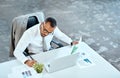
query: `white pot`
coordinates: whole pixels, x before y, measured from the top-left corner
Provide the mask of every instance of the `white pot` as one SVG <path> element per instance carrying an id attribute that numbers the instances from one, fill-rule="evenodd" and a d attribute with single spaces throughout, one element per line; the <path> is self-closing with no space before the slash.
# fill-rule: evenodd
<path id="1" fill-rule="evenodd" d="M 37 76 L 39 78 L 43 78 L 43 73 L 38 73 Z"/>

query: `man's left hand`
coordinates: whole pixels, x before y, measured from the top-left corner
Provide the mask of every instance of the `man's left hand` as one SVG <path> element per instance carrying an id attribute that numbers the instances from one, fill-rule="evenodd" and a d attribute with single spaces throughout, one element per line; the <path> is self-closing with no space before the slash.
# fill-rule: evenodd
<path id="1" fill-rule="evenodd" d="M 78 41 L 75 41 L 71 42 L 71 45 L 75 45 L 79 43 Z"/>

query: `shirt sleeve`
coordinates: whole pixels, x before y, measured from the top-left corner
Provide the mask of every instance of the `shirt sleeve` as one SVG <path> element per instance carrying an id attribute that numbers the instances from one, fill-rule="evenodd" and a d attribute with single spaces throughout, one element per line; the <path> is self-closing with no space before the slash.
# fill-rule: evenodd
<path id="1" fill-rule="evenodd" d="M 56 27 L 54 32 L 54 36 L 66 43 L 69 44 L 71 44 L 72 40 L 71 38 L 66 35 L 61 31 L 60 31 L 58 27 Z"/>
<path id="2" fill-rule="evenodd" d="M 29 59 L 23 54 L 24 51 L 28 46 L 30 42 L 32 37 L 30 36 L 33 36 L 29 33 L 31 32 L 25 31 L 19 41 L 14 51 L 14 56 L 20 61 L 24 64 L 25 61 Z"/>

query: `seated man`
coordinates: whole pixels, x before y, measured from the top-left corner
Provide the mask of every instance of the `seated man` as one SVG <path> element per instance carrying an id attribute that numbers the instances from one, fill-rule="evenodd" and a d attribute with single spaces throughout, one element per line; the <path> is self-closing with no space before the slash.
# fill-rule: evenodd
<path id="1" fill-rule="evenodd" d="M 54 18 L 50 17 L 48 17 L 44 22 L 40 22 L 40 23 L 30 28 L 24 32 L 16 47 L 14 51 L 14 56 L 20 61 L 24 64 L 26 64 L 31 67 L 34 66 L 32 65 L 36 63 L 36 61 L 35 60 L 31 60 L 26 57 L 23 53 L 26 48 L 27 48 L 29 53 L 37 53 L 49 50 L 50 48 L 50 43 L 53 37 L 54 36 L 59 39 L 69 44 L 75 44 L 79 43 L 76 41 L 72 41 L 71 39 L 58 29 L 56 20 Z"/>

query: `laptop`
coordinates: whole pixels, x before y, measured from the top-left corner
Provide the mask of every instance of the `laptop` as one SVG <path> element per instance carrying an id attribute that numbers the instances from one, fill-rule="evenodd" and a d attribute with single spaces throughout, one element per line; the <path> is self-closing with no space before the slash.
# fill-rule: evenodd
<path id="1" fill-rule="evenodd" d="M 48 70 L 46 71 L 50 73 L 58 71 L 72 66 L 76 65 L 77 60 L 79 57 L 79 53 L 75 53 L 77 54 L 68 55 L 63 57 L 57 58 L 52 60 L 47 63 L 45 63 L 45 69 Z"/>

